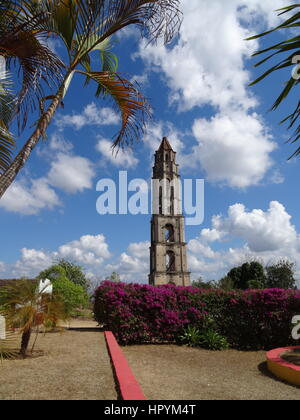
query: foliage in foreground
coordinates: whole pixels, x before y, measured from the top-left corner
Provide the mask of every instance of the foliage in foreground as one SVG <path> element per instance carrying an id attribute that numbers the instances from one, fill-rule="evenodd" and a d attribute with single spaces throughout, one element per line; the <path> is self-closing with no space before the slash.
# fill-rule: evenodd
<path id="1" fill-rule="evenodd" d="M 262 37 L 275 33 L 280 33 L 284 32 L 285 39 L 262 50 L 256 52 L 253 56 L 256 57 L 261 56 L 261 60 L 254 67 L 258 67 L 271 60 L 277 59 L 260 77 L 251 83 L 252 86 L 269 76 L 273 73 L 285 69 L 287 70 L 286 74 L 289 78 L 285 83 L 281 83 L 279 87 L 282 90 L 272 106 L 272 110 L 276 110 L 293 91 L 296 91 L 300 80 L 299 75 L 299 59 L 300 39 L 297 31 L 300 25 L 300 4 L 296 3 L 278 10 L 282 16 L 292 12 L 292 14 L 279 25 L 271 30 L 249 38 L 248 40 L 256 39 Z M 289 129 L 297 126 L 289 141 L 294 144 L 300 140 L 300 127 L 299 123 L 300 109 L 300 101 L 297 100 L 295 109 L 280 123 L 289 122 Z M 299 156 L 300 152 L 299 145 L 292 156 Z M 291 73 L 291 67 L 293 67 L 292 76 Z"/>
<path id="2" fill-rule="evenodd" d="M 230 347 L 238 349 L 249 350 L 270 349 L 295 344 L 291 336 L 292 326 L 291 321 L 294 316 L 300 314 L 300 291 L 276 289 L 237 291 L 226 291 L 218 289 L 204 290 L 191 287 L 177 287 L 173 285 L 166 285 L 157 287 L 146 285 L 104 282 L 95 290 L 94 301 L 94 314 L 96 320 L 114 333 L 121 344 L 135 344 L 149 342 L 181 342 L 181 338 L 189 327 L 206 334 L 205 340 L 208 347 L 207 343 L 213 343 L 218 341 L 220 336 L 224 338 Z"/>
<path id="3" fill-rule="evenodd" d="M 55 292 L 51 295 L 45 294 L 39 288 L 38 282 L 27 280 L 18 280 L 11 284 L 0 288 L 0 294 L 2 307 L 1 312 L 7 320 L 8 325 L 12 330 L 17 329 L 21 334 L 21 343 L 20 354 L 24 357 L 26 356 L 29 343 L 33 329 L 42 326 L 55 325 L 59 319 L 67 319 L 67 313 L 64 303 L 59 294 Z"/>

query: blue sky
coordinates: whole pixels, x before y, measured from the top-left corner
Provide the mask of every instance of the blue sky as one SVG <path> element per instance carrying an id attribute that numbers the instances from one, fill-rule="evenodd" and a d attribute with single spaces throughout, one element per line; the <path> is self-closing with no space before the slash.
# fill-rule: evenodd
<path id="1" fill-rule="evenodd" d="M 101 178 L 118 179 L 119 171 L 128 170 L 128 179 L 139 178 L 149 180 L 152 175 L 153 153 L 165 135 L 177 152 L 181 175 L 186 178 L 205 178 L 205 219 L 201 226 L 186 226 L 186 238 L 189 250 L 189 265 L 193 278 L 219 279 L 233 266 L 254 258 L 267 264 L 286 257 L 295 262 L 300 258 L 300 203 L 297 196 L 297 184 L 300 160 L 286 161 L 293 150 L 293 146 L 284 144 L 290 133 L 277 123 L 291 110 L 296 99 L 293 95 L 277 112 L 267 113 L 283 84 L 290 76 L 290 68 L 250 89 L 247 84 L 263 71 L 252 68 L 255 61 L 249 57 L 255 50 L 278 40 L 276 35 L 265 40 L 249 42 L 243 40 L 248 36 L 258 33 L 279 23 L 275 9 L 291 4 L 286 0 L 243 1 L 233 0 L 182 0 L 184 20 L 179 37 L 170 45 L 146 45 L 135 30 L 127 30 L 118 37 L 114 52 L 119 56 L 119 72 L 128 79 L 137 81 L 153 107 L 153 119 L 149 122 L 144 136 L 133 147 L 113 157 L 110 151 L 111 140 L 118 130 L 120 120 L 111 103 L 94 98 L 94 86 L 84 88 L 81 78 L 74 78 L 64 102 L 64 109 L 60 109 L 48 130 L 47 139 L 38 145 L 28 164 L 0 202 L 0 230 L 5 244 L 0 254 L 0 276 L 4 278 L 36 275 L 58 258 L 67 258 L 83 266 L 91 279 L 102 279 L 113 271 L 118 271 L 124 281 L 147 282 L 151 215 L 99 215 L 96 211 L 97 192 L 96 185 Z M 63 57 L 63 49 L 55 42 L 51 46 Z M 18 140 L 20 145 L 30 133 L 29 127 Z M 300 265 L 296 273 L 300 279 Z"/>

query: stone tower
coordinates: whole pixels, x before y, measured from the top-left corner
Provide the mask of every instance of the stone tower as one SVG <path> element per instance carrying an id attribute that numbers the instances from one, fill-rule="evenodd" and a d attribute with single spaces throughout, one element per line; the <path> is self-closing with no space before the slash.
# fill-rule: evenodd
<path id="1" fill-rule="evenodd" d="M 184 227 L 184 216 L 182 215 L 180 178 L 178 170 L 179 166 L 176 162 L 176 153 L 172 148 L 167 138 L 164 137 L 158 150 L 155 154 L 155 163 L 153 169 L 153 203 L 151 227 L 150 268 L 149 283 L 152 285 L 157 285 L 173 283 L 179 286 L 186 286 L 190 285 L 190 274 L 187 267 L 186 247 Z"/>

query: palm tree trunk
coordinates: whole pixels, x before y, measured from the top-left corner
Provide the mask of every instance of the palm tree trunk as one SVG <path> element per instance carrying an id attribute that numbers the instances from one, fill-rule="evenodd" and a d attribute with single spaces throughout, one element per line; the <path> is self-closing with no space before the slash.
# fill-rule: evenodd
<path id="1" fill-rule="evenodd" d="M 53 97 L 52 102 L 47 111 L 42 115 L 34 132 L 23 147 L 9 167 L 4 173 L 0 175 L 0 199 L 5 192 L 15 179 L 21 169 L 25 164 L 29 157 L 32 151 L 37 144 L 41 136 L 45 134 L 47 127 L 48 129 L 49 124 L 62 100 L 62 89 L 60 88 L 57 94 Z"/>
<path id="2" fill-rule="evenodd" d="M 24 359 L 26 356 L 27 350 L 29 343 L 31 335 L 31 328 L 29 328 L 25 330 L 22 335 L 21 346 L 20 353 L 23 357 Z"/>

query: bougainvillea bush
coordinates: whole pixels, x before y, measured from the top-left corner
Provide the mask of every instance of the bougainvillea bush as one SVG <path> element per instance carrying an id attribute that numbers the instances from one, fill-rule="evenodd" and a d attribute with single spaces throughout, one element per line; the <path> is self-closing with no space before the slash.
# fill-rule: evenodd
<path id="1" fill-rule="evenodd" d="M 182 335 L 188 326 L 193 326 L 200 330 L 206 328 L 208 318 L 211 329 L 212 322 L 216 332 L 226 338 L 231 347 L 240 349 L 255 350 L 295 344 L 291 337 L 292 326 L 291 321 L 294 315 L 300 315 L 300 291 L 284 290 L 278 289 L 239 291 L 203 290 L 191 287 L 177 287 L 173 285 L 167 285 L 156 287 L 148 285 L 117 283 L 105 281 L 95 290 L 94 311 L 95 318 L 99 323 L 104 324 L 106 329 L 112 330 L 120 344 L 135 344 L 149 342 L 179 342 Z"/>

